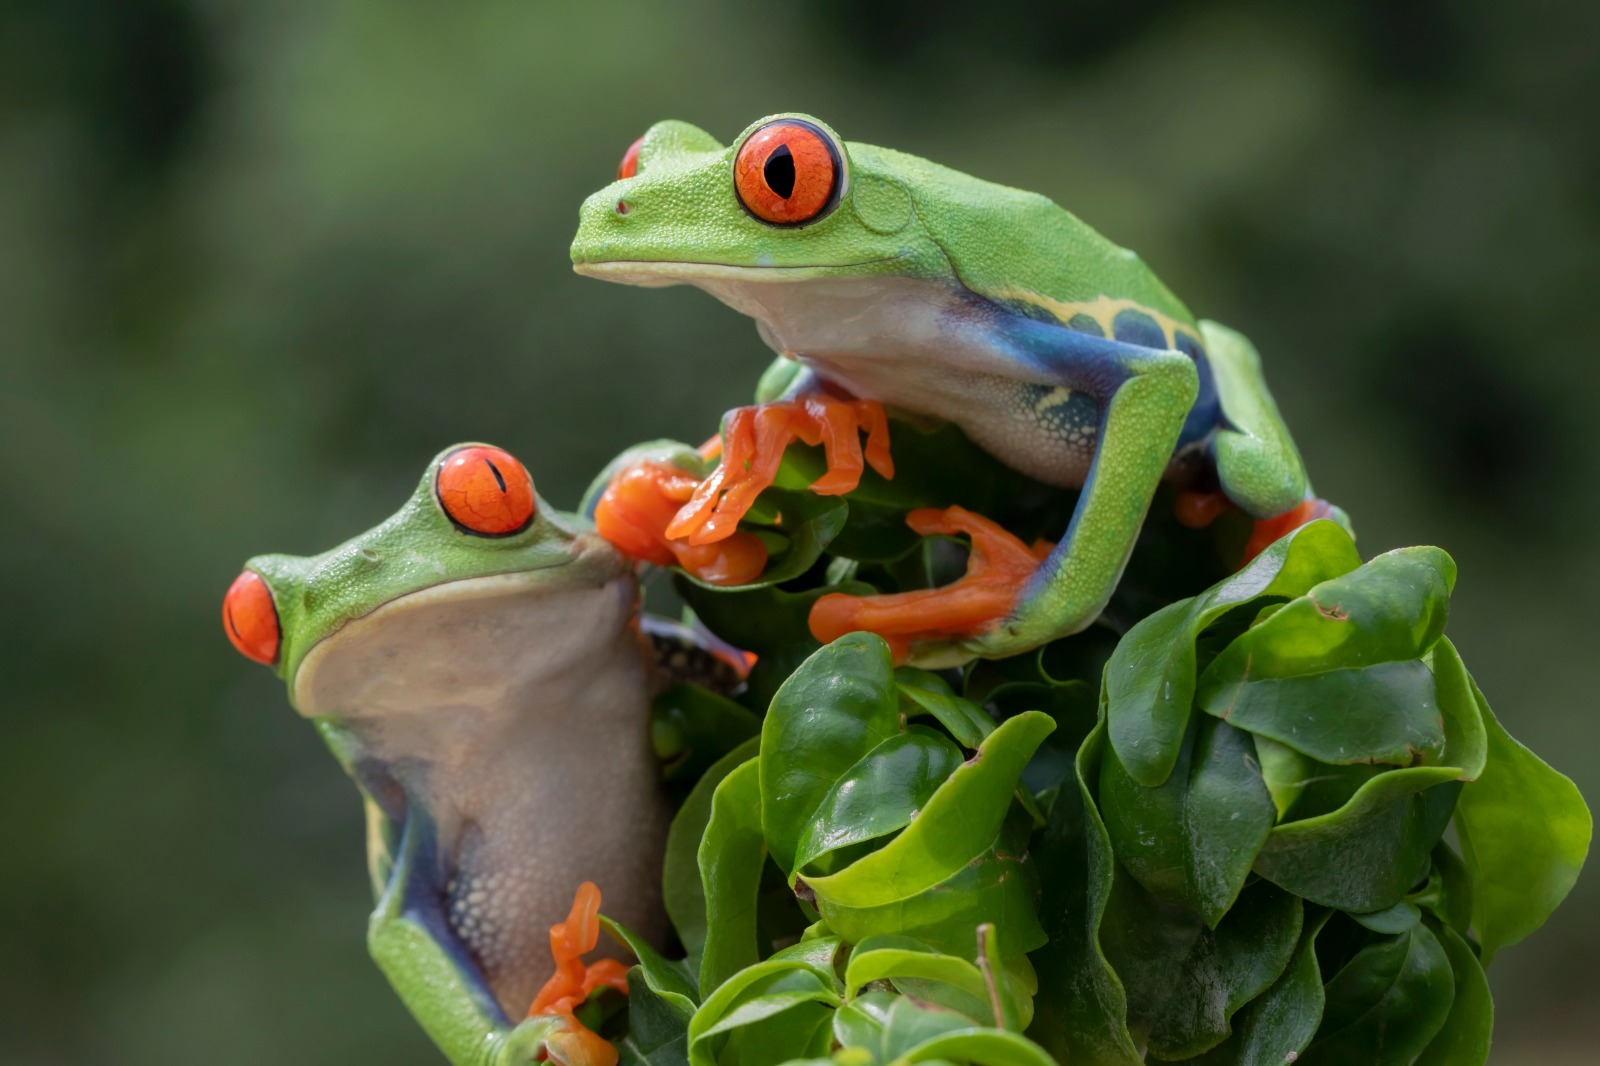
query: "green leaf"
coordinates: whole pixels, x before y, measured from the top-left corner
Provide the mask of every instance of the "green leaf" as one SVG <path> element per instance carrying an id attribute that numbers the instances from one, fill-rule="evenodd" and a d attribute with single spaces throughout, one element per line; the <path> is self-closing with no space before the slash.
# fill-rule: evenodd
<path id="1" fill-rule="evenodd" d="M 1123 769 L 1114 751 L 1107 752 L 1101 766 L 1100 799 L 1106 826 L 1119 862 L 1148 890 L 1197 911 L 1214 928 L 1243 887 L 1257 853 L 1274 826 L 1276 809 L 1260 774 L 1251 737 L 1226 723 L 1208 719 L 1194 724 L 1172 774 L 1158 788 L 1143 787 Z"/>
<path id="2" fill-rule="evenodd" d="M 902 1063 L 960 1062 L 976 1066 L 1058 1066 L 1054 1059 L 1039 1046 L 1024 1036 L 999 1029 L 972 1028 L 943 1034 L 923 1042 L 892 1061 L 891 1066 L 898 1066 Z"/>
<path id="3" fill-rule="evenodd" d="M 839 946 L 836 939 L 812 941 L 775 953 L 772 958 L 737 971 L 712 990 L 690 1021 L 688 1032 L 690 1061 L 698 1066 L 713 1066 L 717 1061 L 716 1047 L 726 1042 L 729 1031 L 757 1023 L 810 1002 L 831 1008 L 841 1003 L 830 959 Z M 801 1048 L 780 1044 L 767 1050 L 778 1058 L 764 1057 L 760 1061 L 775 1062 L 807 1052 Z"/>
<path id="4" fill-rule="evenodd" d="M 1378 763 L 1407 766 L 1421 757 L 1435 763 L 1444 743 L 1433 676 L 1423 661 L 1385 662 L 1366 667 L 1284 678 L 1237 678 L 1225 681 L 1215 672 L 1224 659 L 1221 655 L 1201 680 L 1200 706 L 1204 711 L 1237 727 L 1287 745 L 1319 761 L 1331 764 Z M 1222 654 L 1228 657 L 1237 642 Z"/>
<path id="5" fill-rule="evenodd" d="M 1065 1063 L 1092 1063 L 1098 1066 L 1133 1066 L 1143 1061 L 1126 1027 L 1127 1003 L 1122 981 L 1107 961 L 1100 945 L 1100 929 L 1112 887 L 1114 863 L 1110 841 L 1086 783 L 1097 780 L 1106 735 L 1103 723 L 1094 729 L 1079 748 L 1073 778 L 1065 782 L 1033 851 L 1043 889 L 1040 911 L 1049 940 L 1049 949 L 1034 953 L 1040 981 L 1031 1035 Z"/>
<path id="6" fill-rule="evenodd" d="M 1199 685 L 1204 694 L 1208 677 L 1292 678 L 1420 658 L 1441 636 L 1448 616 L 1449 598 L 1455 577 L 1455 564 L 1445 552 L 1435 547 L 1410 547 L 1387 552 L 1349 572 L 1321 581 L 1236 638 L 1217 658 Z"/>
<path id="7" fill-rule="evenodd" d="M 1473 922 L 1486 966 L 1499 949 L 1519 941 L 1540 927 L 1571 889 L 1584 863 L 1592 832 L 1592 816 L 1575 785 L 1510 736 L 1500 724 L 1474 682 L 1471 688 L 1487 731 L 1488 758 L 1481 776 L 1463 790 L 1457 809 L 1456 826 L 1473 889 Z"/>
<path id="8" fill-rule="evenodd" d="M 1449 638 L 1441 638 L 1432 650 L 1431 665 L 1435 680 L 1439 710 L 1443 720 L 1445 747 L 1438 761 L 1442 765 L 1460 767 L 1462 780 L 1469 782 L 1477 780 L 1485 768 L 1488 750 L 1488 737 L 1483 715 L 1474 694 L 1471 679 Z"/>
<path id="9" fill-rule="evenodd" d="M 754 516 L 774 513 L 769 528 L 781 534 L 783 547 L 770 556 L 758 580 L 739 586 L 712 586 L 689 573 L 679 572 L 686 582 L 719 592 L 729 593 L 754 590 L 780 584 L 805 574 L 817 562 L 825 549 L 844 527 L 848 516 L 848 507 L 842 498 L 773 487 L 763 491 L 740 528 L 763 533 L 769 525 L 754 526 Z"/>
<path id="10" fill-rule="evenodd" d="M 874 936 L 862 941 L 852 951 L 845 973 L 846 998 L 853 997 L 856 991 L 874 981 L 910 977 L 949 984 L 970 994 L 983 1003 L 987 1002 L 988 988 L 980 969 L 969 960 L 938 952 L 927 945 L 904 936 Z"/>
<path id="11" fill-rule="evenodd" d="M 714 793 L 725 777 L 740 765 L 754 758 L 758 750 L 759 738 L 750 738 L 714 764 L 704 773 L 684 801 L 669 828 L 663 866 L 663 902 L 676 931 L 691 957 L 696 956 L 703 950 L 706 937 L 706 900 L 699 864 L 699 850 L 711 817 Z"/>
<path id="12" fill-rule="evenodd" d="M 1454 993 L 1454 980 L 1449 959 L 1428 926 L 1419 924 L 1403 935 L 1374 943 L 1360 950 L 1326 985 L 1323 1022 L 1314 1041 L 1297 1066 L 1349 1066 L 1354 1063 L 1373 1066 L 1406 1066 L 1425 1049 L 1444 1024 L 1450 1012 Z"/>
<path id="13" fill-rule="evenodd" d="M 1136 781 L 1150 788 L 1162 784 L 1173 770 L 1187 728 L 1196 682 L 1197 657 L 1195 643 L 1201 632 L 1235 608 L 1266 597 L 1288 598 L 1300 595 L 1319 582 L 1355 570 L 1361 563 L 1349 534 L 1329 520 L 1307 524 L 1271 545 L 1242 570 L 1200 595 L 1156 611 L 1132 627 L 1117 647 L 1106 670 L 1105 689 L 1108 699 L 1108 737 L 1122 764 Z"/>
<path id="14" fill-rule="evenodd" d="M 1031 867 L 1021 855 L 1021 847 L 1007 846 L 1004 833 L 996 846 L 943 882 L 913 897 L 876 907 L 849 908 L 820 897 L 816 905 L 830 928 L 852 943 L 880 934 L 903 934 L 922 940 L 945 952 L 964 955 L 975 943 L 975 929 L 987 921 L 1006 931 L 1005 947 L 1008 951 L 1027 952 L 1039 947 L 1047 940 L 1036 913 L 1036 884 Z"/>
<path id="15" fill-rule="evenodd" d="M 1278 826 L 1269 835 L 1255 861 L 1254 871 L 1306 900 L 1354 912 L 1378 911 L 1394 905 L 1427 873 L 1429 854 L 1448 823 L 1459 786 L 1452 784 L 1460 771 L 1446 767 L 1419 767 L 1386 771 L 1366 781 L 1346 804 L 1333 812 Z"/>
<path id="16" fill-rule="evenodd" d="M 1487 1061 L 1492 1035 L 1494 1007 L 1485 973 L 1477 957 L 1465 940 L 1449 927 L 1431 927 L 1450 961 L 1454 982 L 1454 995 L 1449 1014 L 1439 1033 L 1414 1062 L 1412 1066 L 1482 1066 Z"/>
<path id="17" fill-rule="evenodd" d="M 763 827 L 775 861 L 792 878 L 799 844 L 811 819 L 837 781 L 877 745 L 901 733 L 898 691 L 894 685 L 889 647 L 879 636 L 852 632 L 811 655 L 777 691 L 763 725 L 760 761 L 760 808 Z"/>
<path id="18" fill-rule="evenodd" d="M 676 1014 L 686 1023 L 696 1010 L 698 997 L 694 984 L 680 966 L 667 960 L 645 941 L 624 926 L 601 914 L 599 921 L 609 934 L 624 944 L 639 962 L 630 971 L 630 981 L 643 983 L 651 992 L 660 1005 Z"/>
<path id="19" fill-rule="evenodd" d="M 1372 931 L 1386 935 L 1396 935 L 1406 932 L 1421 920 L 1421 910 L 1411 902 L 1403 900 L 1384 910 L 1364 913 L 1351 913 L 1350 917 L 1360 925 Z"/>
<path id="20" fill-rule="evenodd" d="M 976 753 L 939 787 L 913 822 L 890 842 L 829 876 L 806 879 L 819 901 L 824 898 L 848 907 L 874 907 L 906 899 L 937 885 L 983 854 L 998 836 L 1023 767 L 1055 725 L 1048 715 L 1029 711 L 1003 722 L 983 743 Z"/>
<path id="21" fill-rule="evenodd" d="M 1194 1066 L 1275 1066 L 1294 1061 L 1315 1035 L 1323 1012 L 1324 991 L 1315 950 L 1315 940 L 1330 912 L 1306 919 L 1295 952 L 1282 976 L 1266 991 L 1249 1002 L 1233 1018 L 1230 1038 L 1192 1061 Z"/>
<path id="22" fill-rule="evenodd" d="M 1287 969 L 1302 931 L 1301 901 L 1266 882 L 1253 883 L 1213 931 L 1193 912 L 1150 895 L 1131 878 L 1116 877 L 1101 933 L 1107 957 L 1127 987 L 1129 1030 L 1144 1037 L 1152 1054 L 1160 1058 L 1186 1058 L 1211 1049 L 1229 1036 L 1229 1020 L 1237 1010 L 1273 985 Z"/>
<path id="23" fill-rule="evenodd" d="M 698 780 L 710 766 L 747 740 L 758 736 L 761 726 L 759 717 L 736 702 L 694 684 L 679 682 L 669 686 L 652 700 L 650 727 L 653 747 L 662 764 L 665 780 Z"/>
<path id="24" fill-rule="evenodd" d="M 713 793 L 711 815 L 697 853 L 706 905 L 706 932 L 698 983 L 703 995 L 719 987 L 729 976 L 758 961 L 760 955 L 757 922 L 757 904 L 761 875 L 767 852 L 760 824 L 760 802 L 758 761 L 748 760 L 729 773 Z"/>
<path id="25" fill-rule="evenodd" d="M 794 867 L 801 872 L 827 854 L 889 835 L 910 824 L 941 784 L 963 763 L 962 751 L 941 735 L 918 732 L 895 735 L 880 743 L 837 779 L 803 827 Z"/>
<path id="26" fill-rule="evenodd" d="M 685 1066 L 687 1062 L 687 1023 L 693 1009 L 687 1014 L 659 993 L 640 965 L 629 970 L 629 990 L 627 1011 L 628 1031 L 615 1045 L 619 1054 L 618 1066 Z"/>
<path id="27" fill-rule="evenodd" d="M 905 704 L 909 702 L 908 717 L 920 712 L 930 714 L 948 729 L 957 742 L 969 749 L 975 749 L 995 728 L 995 722 L 980 706 L 955 694 L 954 690 L 941 678 L 931 672 L 909 667 L 895 669 L 895 680 Z"/>

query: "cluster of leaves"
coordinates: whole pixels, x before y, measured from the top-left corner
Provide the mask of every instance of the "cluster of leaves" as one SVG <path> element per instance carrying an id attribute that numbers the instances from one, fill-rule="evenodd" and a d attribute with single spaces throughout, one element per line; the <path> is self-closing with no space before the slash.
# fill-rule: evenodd
<path id="1" fill-rule="evenodd" d="M 817 459 L 798 448 L 752 518 L 774 552 L 762 582 L 731 591 L 678 582 L 700 623 L 760 658 L 738 702 L 679 685 L 657 702 L 657 740 L 688 793 L 669 836 L 664 895 L 687 958 L 670 962 L 615 925 L 640 958 L 618 1044 L 625 1062 L 760 1065 L 790 1062 L 1034 1064 L 1067 1063 L 1484 1063 L 1493 1015 L 1483 968 L 1497 950 L 1536 930 L 1572 886 L 1587 850 L 1590 816 L 1575 787 L 1502 730 L 1444 633 L 1455 564 L 1438 548 L 1399 549 L 1363 564 L 1348 533 L 1329 521 L 1304 526 L 1231 576 L 1223 562 L 1238 545 L 1238 529 L 1195 533 L 1153 517 L 1113 607 L 1096 627 L 1028 655 L 936 674 L 892 665 L 883 641 L 857 633 L 820 648 L 804 624 L 809 605 L 825 591 L 895 591 L 943 583 L 962 569 L 959 545 L 909 536 L 900 519 L 910 507 L 962 504 L 995 516 L 1025 537 L 1063 528 L 1072 500 L 999 471 L 955 434 L 899 432 L 895 483 L 868 477 L 852 496 L 824 501 L 801 491 Z"/>

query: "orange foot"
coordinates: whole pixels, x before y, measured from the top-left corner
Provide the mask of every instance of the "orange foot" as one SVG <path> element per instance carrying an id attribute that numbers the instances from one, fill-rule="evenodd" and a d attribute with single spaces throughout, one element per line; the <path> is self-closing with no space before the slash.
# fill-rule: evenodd
<path id="1" fill-rule="evenodd" d="M 560 1015 L 568 1022 L 565 1030 L 547 1039 L 552 1051 L 558 1052 L 561 1062 L 581 1063 L 585 1066 L 615 1066 L 619 1058 L 613 1046 L 578 1021 L 574 1013 L 597 987 L 606 986 L 627 994 L 626 966 L 616 960 L 608 958 L 585 966 L 580 956 L 596 948 L 600 931 L 598 918 L 601 896 L 598 887 L 591 882 L 584 882 L 577 891 L 568 918 L 550 928 L 551 951 L 556 965 L 555 971 L 538 993 L 529 1010 L 529 1016 Z"/>
<path id="2" fill-rule="evenodd" d="M 1294 530 L 1312 521 L 1329 516 L 1333 506 L 1320 498 L 1311 498 L 1282 514 L 1272 518 L 1256 521 L 1253 532 L 1245 547 L 1241 569 L 1274 542 Z"/>
<path id="3" fill-rule="evenodd" d="M 612 479 L 595 509 L 596 532 L 627 555 L 659 565 L 675 565 L 714 585 L 739 585 L 755 580 L 766 566 L 766 546 L 754 534 L 740 531 L 715 544 L 698 545 L 668 538 L 666 528 L 701 483 L 699 479 L 667 464 L 646 461 L 624 469 Z"/>
<path id="4" fill-rule="evenodd" d="M 967 534 L 973 542 L 965 576 L 945 587 L 896 594 L 859 597 L 837 592 L 819 598 L 809 614 L 809 627 L 817 640 L 827 643 L 851 631 L 865 630 L 878 634 L 889 642 L 897 663 L 906 661 L 913 643 L 972 636 L 1011 613 L 1026 582 L 1053 546 L 1042 541 L 1031 548 L 990 520 L 956 505 L 945 510 L 919 509 L 907 514 L 907 524 L 922 536 Z"/>
<path id="5" fill-rule="evenodd" d="M 800 400 L 737 408 L 728 416 L 722 460 L 716 470 L 699 485 L 665 530 L 669 540 L 686 540 L 690 546 L 704 546 L 735 536 L 737 524 L 763 490 L 773 483 L 787 445 L 796 440 L 825 449 L 827 472 L 811 484 L 810 490 L 820 495 L 842 495 L 856 488 L 866 464 L 887 478 L 893 476 L 887 418 L 881 405 L 875 401 L 849 400 L 821 394 Z M 859 437 L 863 431 L 868 437 L 864 454 Z"/>

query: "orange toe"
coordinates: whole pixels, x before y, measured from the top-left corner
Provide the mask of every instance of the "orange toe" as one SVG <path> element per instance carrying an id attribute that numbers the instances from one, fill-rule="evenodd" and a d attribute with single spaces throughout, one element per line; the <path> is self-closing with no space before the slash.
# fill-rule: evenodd
<path id="1" fill-rule="evenodd" d="M 1218 491 L 1203 492 L 1199 491 L 1183 491 L 1178 494 L 1174 509 L 1175 517 L 1180 524 L 1191 529 L 1201 529 L 1210 526 L 1215 520 L 1234 506 L 1225 493 Z"/>
<path id="2" fill-rule="evenodd" d="M 550 927 L 550 944 L 556 970 L 540 990 L 529 1009 L 529 1016 L 558 1015 L 564 1018 L 566 1027 L 546 1040 L 549 1047 L 560 1055 L 560 1061 L 607 1066 L 613 1066 L 619 1060 L 615 1048 L 576 1019 L 574 1012 L 596 988 L 605 986 L 627 993 L 626 967 L 616 960 L 602 960 L 586 966 L 580 957 L 597 947 L 600 929 L 598 918 L 601 899 L 599 889 L 591 882 L 585 882 L 578 888 L 567 920 Z"/>
<path id="3" fill-rule="evenodd" d="M 619 472 L 607 487 L 595 510 L 596 531 L 625 554 L 657 565 L 676 565 L 706 582 L 719 585 L 742 585 L 758 579 L 768 559 L 765 545 L 752 533 L 738 531 L 714 544 L 698 545 L 671 538 L 670 529 L 675 517 L 692 504 L 706 483 L 670 465 L 643 461 Z"/>
<path id="4" fill-rule="evenodd" d="M 958 506 L 943 510 L 921 509 L 908 513 L 907 524 L 921 536 L 966 534 L 972 543 L 965 576 L 944 587 L 896 594 L 860 597 L 835 593 L 818 598 L 807 620 L 814 637 L 825 644 L 849 632 L 864 630 L 878 634 L 888 640 L 898 662 L 908 657 L 911 644 L 975 635 L 1012 612 L 1024 586 L 1041 561 L 1041 554 L 988 519 Z M 1039 545 L 1041 552 L 1048 553 L 1049 545 Z"/>
<path id="5" fill-rule="evenodd" d="M 1290 510 L 1272 518 L 1256 521 L 1253 532 L 1245 547 L 1241 567 L 1248 563 L 1273 543 L 1290 532 L 1312 521 L 1326 517 L 1331 513 L 1332 507 L 1327 501 L 1317 498 L 1309 498 Z"/>
<path id="6" fill-rule="evenodd" d="M 852 400 L 821 394 L 803 399 L 735 409 L 727 416 L 723 436 L 723 451 L 719 468 L 700 485 L 667 526 L 666 537 L 703 546 L 732 536 L 759 494 L 774 483 L 786 448 L 795 441 L 824 448 L 827 470 L 809 486 L 818 495 L 843 495 L 855 489 L 868 465 L 885 477 L 893 477 L 887 416 L 876 401 Z M 868 437 L 864 450 L 860 439 L 863 433 Z"/>

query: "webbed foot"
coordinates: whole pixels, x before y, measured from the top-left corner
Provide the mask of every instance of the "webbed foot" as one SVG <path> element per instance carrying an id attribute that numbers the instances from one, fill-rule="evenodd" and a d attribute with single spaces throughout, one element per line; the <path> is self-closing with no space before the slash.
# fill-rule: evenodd
<path id="1" fill-rule="evenodd" d="M 737 532 L 713 544 L 697 544 L 670 538 L 666 531 L 679 511 L 702 483 L 701 479 L 670 464 L 646 460 L 624 468 L 611 480 L 595 507 L 594 516 L 597 532 L 626 555 L 658 565 L 675 565 L 713 585 L 739 585 L 755 580 L 765 567 L 768 552 L 759 538 L 749 532 Z"/>
<path id="2" fill-rule="evenodd" d="M 611 958 L 585 965 L 581 957 L 598 945 L 600 928 L 598 918 L 601 898 L 598 886 L 586 881 L 578 888 L 567 920 L 550 927 L 550 946 L 556 969 L 537 994 L 529 1010 L 528 1020 L 513 1033 L 507 1049 L 513 1048 L 518 1031 L 537 1032 L 551 1061 L 573 1066 L 615 1066 L 619 1056 L 612 1045 L 580 1023 L 573 1013 L 600 987 L 608 987 L 627 994 L 627 966 Z M 560 1019 L 561 1024 L 550 1029 L 538 1023 L 552 1016 Z"/>
<path id="3" fill-rule="evenodd" d="M 920 535 L 969 535 L 972 545 L 965 575 L 948 586 L 903 593 L 861 597 L 838 593 L 822 596 L 813 606 L 808 621 L 813 635 L 825 644 L 851 631 L 866 630 L 887 640 L 898 664 L 912 657 L 936 656 L 941 648 L 959 649 L 1013 613 L 1027 581 L 1053 546 L 1043 542 L 1030 547 L 989 519 L 955 505 L 945 510 L 919 509 L 907 514 L 907 524 Z"/>
<path id="4" fill-rule="evenodd" d="M 795 440 L 824 447 L 828 471 L 809 486 L 818 495 L 843 495 L 855 489 L 867 464 L 885 477 L 893 477 L 887 417 L 877 401 L 841 399 L 821 392 L 804 398 L 735 409 L 728 416 L 722 438 L 722 459 L 717 469 L 699 485 L 665 530 L 670 540 L 686 540 L 690 546 L 708 545 L 735 536 L 737 524 L 759 496 L 775 479 L 786 447 Z M 868 435 L 864 452 L 859 438 L 862 432 Z"/>

